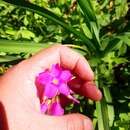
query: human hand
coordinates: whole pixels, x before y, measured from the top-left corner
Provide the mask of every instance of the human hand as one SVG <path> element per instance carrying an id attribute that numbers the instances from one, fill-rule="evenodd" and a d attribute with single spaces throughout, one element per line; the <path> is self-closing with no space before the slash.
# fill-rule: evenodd
<path id="1" fill-rule="evenodd" d="M 70 130 L 92 130 L 92 124 L 91 120 L 87 117 L 83 115 L 79 114 L 70 114 L 62 116 L 56 117 L 58 116 L 52 116 L 44 115 L 40 113 L 40 107 L 39 100 L 37 96 L 37 92 L 35 84 L 35 80 L 36 76 L 37 75 L 44 70 L 51 67 L 52 63 L 53 64 L 59 63 L 62 67 L 67 69 L 71 71 L 76 74 L 79 78 L 81 80 L 76 81 L 76 79 L 72 84 L 73 88 L 71 88 L 80 94 L 81 94 L 94 100 L 100 100 L 102 96 L 101 92 L 98 90 L 92 81 L 94 77 L 93 73 L 89 65 L 85 59 L 85 58 L 81 56 L 77 53 L 68 48 L 61 45 L 55 45 L 51 47 L 46 49 L 45 49 L 33 56 L 29 59 L 23 61 L 17 65 L 10 69 L 2 76 L 0 80 L 1 84 L 0 89 L 0 102 L 3 106 L 5 110 L 5 113 L 7 117 L 8 127 L 11 130 L 29 130 L 27 129 L 34 130 Z"/>

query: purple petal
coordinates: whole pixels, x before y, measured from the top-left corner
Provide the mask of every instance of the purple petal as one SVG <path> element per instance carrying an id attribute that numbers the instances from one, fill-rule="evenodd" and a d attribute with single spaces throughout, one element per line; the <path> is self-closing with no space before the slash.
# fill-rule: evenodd
<path id="1" fill-rule="evenodd" d="M 56 102 L 52 103 L 48 112 L 49 115 L 52 115 L 59 116 L 64 114 L 64 110 L 61 106 L 59 102 Z"/>
<path id="2" fill-rule="evenodd" d="M 66 96 L 70 94 L 70 92 L 69 88 L 66 84 L 62 83 L 59 87 L 58 89 L 60 93 Z"/>
<path id="3" fill-rule="evenodd" d="M 43 104 L 41 104 L 41 112 L 44 113 L 47 111 L 48 107 L 49 106 L 45 103 Z"/>
<path id="4" fill-rule="evenodd" d="M 45 84 L 44 85 L 50 82 L 51 82 L 52 78 L 49 72 L 47 71 L 40 73 L 38 77 L 37 75 L 36 82 L 37 82 L 41 84 Z"/>
<path id="5" fill-rule="evenodd" d="M 71 80 L 72 76 L 71 72 L 69 70 L 65 70 L 61 72 L 63 73 L 60 74 L 60 79 L 64 80 L 62 81 L 69 82 L 67 81 Z"/>
<path id="6" fill-rule="evenodd" d="M 70 89 L 70 93 L 72 94 L 76 94 L 75 93 L 74 91 Z"/>
<path id="7" fill-rule="evenodd" d="M 75 102 L 79 104 L 80 103 L 77 99 L 70 95 L 67 96 L 67 97 Z"/>
<path id="8" fill-rule="evenodd" d="M 47 84 L 45 87 L 43 94 L 45 96 L 49 98 L 52 98 L 56 96 L 58 91 L 57 87 L 55 85 L 51 84 Z"/>
<path id="9" fill-rule="evenodd" d="M 55 77 L 59 77 L 60 74 L 62 70 L 58 64 L 53 64 L 50 72 L 51 72 L 51 75 Z"/>

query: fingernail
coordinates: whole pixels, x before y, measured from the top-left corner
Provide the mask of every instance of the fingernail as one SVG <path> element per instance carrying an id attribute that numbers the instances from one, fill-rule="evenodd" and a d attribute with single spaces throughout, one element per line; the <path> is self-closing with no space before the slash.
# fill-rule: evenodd
<path id="1" fill-rule="evenodd" d="M 101 100 L 102 96 L 102 94 L 100 90 L 98 88 L 97 92 L 99 96 L 99 100 Z"/>
<path id="2" fill-rule="evenodd" d="M 94 130 L 93 125 L 91 121 L 92 120 L 86 119 L 84 121 L 84 130 Z"/>

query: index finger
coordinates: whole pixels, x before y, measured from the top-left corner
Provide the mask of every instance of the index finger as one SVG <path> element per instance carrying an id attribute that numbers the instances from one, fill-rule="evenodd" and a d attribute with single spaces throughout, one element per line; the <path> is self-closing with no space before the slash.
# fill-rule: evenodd
<path id="1" fill-rule="evenodd" d="M 81 55 L 75 51 L 74 51 L 71 49 L 67 47 L 63 46 L 62 46 L 60 50 L 60 55 L 61 59 L 60 57 L 61 66 L 65 67 L 66 68 L 71 70 L 78 75 L 81 79 L 90 81 L 93 80 L 94 76 L 92 69 L 91 69 L 89 64 L 85 58 Z"/>
<path id="2" fill-rule="evenodd" d="M 48 48 L 41 51 L 35 55 L 33 57 L 29 59 L 30 63 L 31 64 L 36 66 L 34 67 L 43 68 L 41 69 L 46 69 L 52 65 L 53 64 L 59 63 L 63 68 L 68 69 L 72 71 L 78 75 L 81 79 L 90 81 L 93 80 L 94 76 L 93 72 L 90 67 L 86 59 L 78 53 L 69 48 L 62 45 L 55 45 L 53 46 Z"/>

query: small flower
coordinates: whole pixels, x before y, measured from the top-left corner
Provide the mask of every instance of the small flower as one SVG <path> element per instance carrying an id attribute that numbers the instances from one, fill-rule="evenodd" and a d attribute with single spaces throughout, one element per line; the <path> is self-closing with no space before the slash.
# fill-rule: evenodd
<path id="1" fill-rule="evenodd" d="M 59 97 L 57 96 L 55 101 L 51 103 L 51 104 L 48 110 L 48 114 L 51 115 L 59 116 L 64 114 L 64 110 L 61 105 L 59 101 Z"/>
<path id="2" fill-rule="evenodd" d="M 79 103 L 79 101 L 74 98 L 71 94 L 73 94 L 73 92 L 69 87 L 67 83 L 71 80 L 72 80 L 73 76 L 69 70 L 63 70 L 58 64 L 54 64 L 49 72 L 49 70 L 47 70 L 39 74 L 36 78 L 36 82 L 41 85 L 43 86 L 43 103 L 41 105 L 41 110 L 44 114 L 45 113 L 53 115 L 63 115 L 64 113 L 64 111 L 56 97 L 59 97 L 60 94 L 62 94 L 72 100 L 77 103 Z M 57 100 L 52 102 L 51 101 L 55 99 Z"/>

